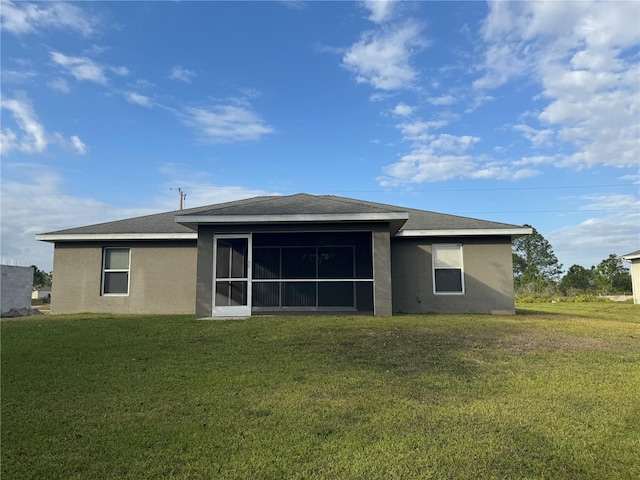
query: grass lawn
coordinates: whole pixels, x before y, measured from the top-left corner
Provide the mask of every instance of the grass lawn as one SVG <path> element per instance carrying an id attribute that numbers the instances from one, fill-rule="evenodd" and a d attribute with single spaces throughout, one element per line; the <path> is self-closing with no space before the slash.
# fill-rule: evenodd
<path id="1" fill-rule="evenodd" d="M 1 475 L 3 479 L 228 479 L 374 479 L 379 478 L 516 479 L 640 479 L 640 307 L 628 304 L 523 304 L 515 317 L 458 315 L 374 317 L 269 317 L 238 321 L 199 321 L 187 316 L 124 316 L 90 315 L 34 317 L 2 321 Z"/>

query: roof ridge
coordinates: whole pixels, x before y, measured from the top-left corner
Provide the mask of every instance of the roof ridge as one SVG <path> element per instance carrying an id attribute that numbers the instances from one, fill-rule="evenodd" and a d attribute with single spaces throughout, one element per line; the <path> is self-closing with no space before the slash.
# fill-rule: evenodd
<path id="1" fill-rule="evenodd" d="M 373 206 L 382 207 L 394 211 L 405 211 L 409 210 L 408 208 L 375 202 L 364 200 L 352 199 L 352 198 L 334 195 L 320 195 L 321 197 L 334 199 L 334 200 L 350 204 L 357 204 L 362 205 L 364 204 Z"/>
<path id="2" fill-rule="evenodd" d="M 245 205 L 250 204 L 259 203 L 275 198 L 279 198 L 283 195 L 261 195 L 261 196 L 245 198 L 226 202 L 207 205 L 197 208 L 210 210 L 214 210 L 240 204 Z"/>

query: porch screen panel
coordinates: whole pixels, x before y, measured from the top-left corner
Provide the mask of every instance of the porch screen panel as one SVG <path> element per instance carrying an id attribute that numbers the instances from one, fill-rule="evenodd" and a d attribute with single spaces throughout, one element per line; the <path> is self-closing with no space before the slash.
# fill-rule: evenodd
<path id="1" fill-rule="evenodd" d="M 216 306 L 239 306 L 247 304 L 247 281 L 216 281 Z"/>
<path id="2" fill-rule="evenodd" d="M 354 282 L 318 282 L 318 306 L 323 307 L 355 307 L 354 294 Z"/>
<path id="3" fill-rule="evenodd" d="M 354 247 L 320 247 L 318 250 L 318 278 L 342 278 L 347 279 L 354 278 L 354 271 L 355 267 L 354 260 Z"/>
<path id="4" fill-rule="evenodd" d="M 368 311 L 373 312 L 374 308 L 373 282 L 356 282 L 356 309 L 359 311 Z"/>
<path id="5" fill-rule="evenodd" d="M 311 279 L 316 278 L 316 249 L 313 247 L 292 247 L 288 248 L 282 248 L 282 278 L 291 279 Z"/>
<path id="6" fill-rule="evenodd" d="M 253 255 L 253 265 L 254 269 L 253 274 L 253 279 L 276 279 L 280 278 L 280 249 L 268 247 L 266 248 L 254 248 Z"/>
<path id="7" fill-rule="evenodd" d="M 247 261 L 248 245 L 246 239 L 231 239 L 225 240 L 219 239 L 217 244 L 216 261 L 216 274 L 217 278 L 245 278 L 247 275 Z"/>
<path id="8" fill-rule="evenodd" d="M 283 282 L 282 285 L 283 291 L 282 306 L 287 307 L 316 307 L 316 282 Z"/>
<path id="9" fill-rule="evenodd" d="M 280 282 L 268 282 L 262 283 L 252 282 L 252 296 L 253 306 L 258 307 L 280 307 Z"/>
<path id="10" fill-rule="evenodd" d="M 263 311 L 288 310 L 293 311 L 345 310 L 363 312 L 373 312 L 373 247 L 371 231 L 349 232 L 253 233 L 252 290 L 252 306 Z"/>

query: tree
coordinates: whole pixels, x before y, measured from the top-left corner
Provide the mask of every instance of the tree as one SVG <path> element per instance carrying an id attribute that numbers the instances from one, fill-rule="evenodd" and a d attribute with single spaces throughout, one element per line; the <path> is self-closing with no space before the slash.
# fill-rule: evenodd
<path id="1" fill-rule="evenodd" d="M 632 287 L 631 277 L 629 272 L 623 264 L 622 259 L 614 254 L 610 254 L 608 258 L 600 262 L 596 267 L 592 267 L 592 270 L 595 284 L 600 292 L 604 294 L 624 293 L 631 291 Z"/>
<path id="2" fill-rule="evenodd" d="M 52 272 L 47 273 L 42 270 L 38 269 L 39 268 L 35 265 L 30 266 L 34 269 L 33 286 L 51 286 L 52 280 Z"/>
<path id="3" fill-rule="evenodd" d="M 557 280 L 561 273 L 562 267 L 554 253 L 551 244 L 534 228 L 529 225 L 524 226 L 532 228 L 532 235 L 524 236 L 515 241 L 512 248 L 513 256 L 514 275 L 516 290 L 525 287 L 529 290 L 533 290 L 538 292 Z"/>
<path id="4" fill-rule="evenodd" d="M 586 292 L 593 289 L 594 283 L 592 271 L 585 268 L 580 265 L 575 264 L 570 267 L 565 275 L 560 282 L 559 286 L 562 293 L 566 295 L 571 290 L 576 290 Z"/>

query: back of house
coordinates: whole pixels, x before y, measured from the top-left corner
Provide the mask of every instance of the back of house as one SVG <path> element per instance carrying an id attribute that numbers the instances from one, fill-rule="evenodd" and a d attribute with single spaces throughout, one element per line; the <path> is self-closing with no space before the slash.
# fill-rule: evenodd
<path id="1" fill-rule="evenodd" d="M 35 236 L 40 240 L 54 243 L 54 276 L 51 313 L 96 312 L 122 313 L 195 314 L 201 317 L 218 317 L 292 313 L 309 315 L 314 313 L 388 315 L 395 313 L 515 313 L 511 245 L 514 239 L 531 233 L 531 228 L 334 196 L 300 194 L 285 196 L 266 196 L 57 231 Z"/>

